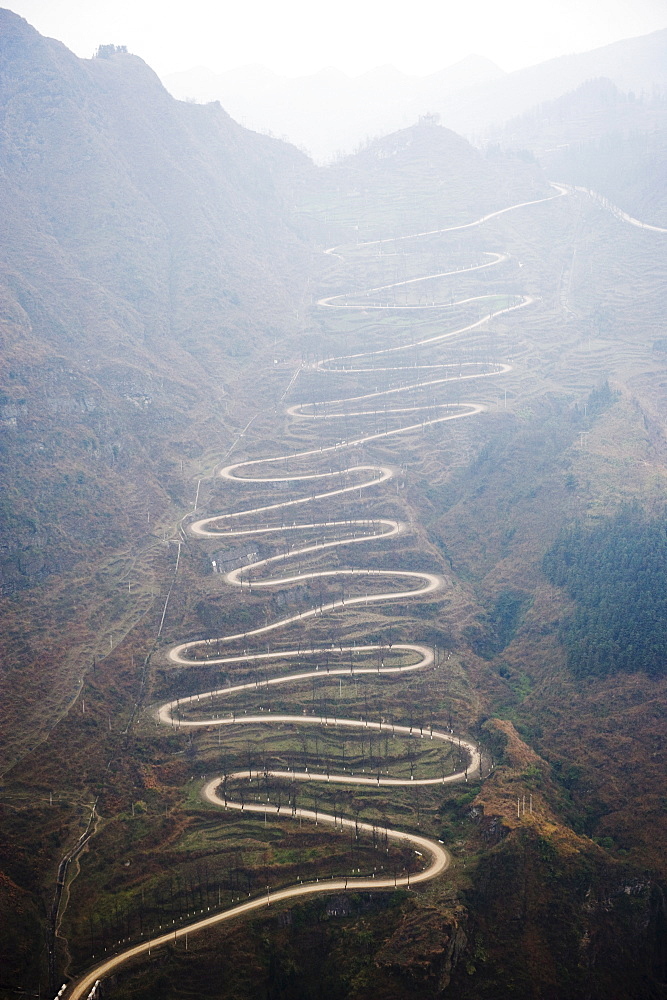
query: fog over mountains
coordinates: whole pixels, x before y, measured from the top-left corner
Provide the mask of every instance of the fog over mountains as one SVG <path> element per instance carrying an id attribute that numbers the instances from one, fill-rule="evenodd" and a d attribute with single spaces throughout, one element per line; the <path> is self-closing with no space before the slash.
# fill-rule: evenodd
<path id="1" fill-rule="evenodd" d="M 512 119 L 490 136 L 504 148 L 529 148 L 550 177 L 599 192 L 629 213 L 661 226 L 667 226 L 667 94 L 658 90 L 640 95 L 624 93 L 607 77 L 585 82 L 575 90 Z"/>
<path id="2" fill-rule="evenodd" d="M 667 29 L 641 37 L 617 42 L 583 54 L 564 56 L 508 74 L 489 60 L 473 55 L 450 67 L 425 77 L 408 76 L 388 65 L 354 78 L 329 68 L 311 76 L 287 79 L 260 67 L 251 66 L 218 74 L 202 67 L 165 76 L 163 81 L 174 97 L 205 102 L 219 100 L 230 115 L 250 128 L 273 133 L 307 150 L 319 162 L 326 162 L 341 152 L 349 153 L 365 140 L 406 126 L 423 114 L 439 114 L 444 125 L 471 138 L 482 138 L 488 130 L 544 101 L 553 100 L 593 78 L 607 77 L 623 92 L 646 93 L 667 88 Z"/>
<path id="3" fill-rule="evenodd" d="M 456 65 L 423 79 L 404 74 L 391 66 L 383 66 L 353 79 L 334 67 L 312 75 L 293 79 L 280 76 L 261 67 L 249 67 L 220 74 L 201 68 L 165 77 L 164 83 L 173 95 L 182 99 L 192 98 L 203 101 L 219 100 L 231 115 L 251 128 L 270 131 L 306 149 L 317 161 L 326 162 L 339 153 L 349 152 L 368 137 L 387 134 L 412 123 L 420 114 L 433 110 L 442 99 L 464 88 L 487 83 L 503 76 L 502 71 L 489 60 L 472 56 Z"/>
<path id="4" fill-rule="evenodd" d="M 667 342 L 664 308 L 667 214 L 666 31 L 508 74 L 476 57 L 420 80 L 386 67 L 352 80 L 332 70 L 293 82 L 258 69 L 170 78 L 175 98 L 141 57 L 112 44 L 83 60 L 8 10 L 0 10 L 0 920 L 0 998 L 91 996 L 81 983 L 113 955 L 123 958 L 101 995 L 117 1000 L 485 1000 L 666 1000 L 667 830 L 665 819 L 667 664 Z M 451 864 L 427 885 L 409 884 L 424 864 L 419 840 L 389 842 L 390 825 L 451 850 Z M 257 911 L 199 933 L 193 923 L 253 897 Z M 215 780 L 241 798 L 241 810 L 217 809 L 201 790 Z M 311 900 L 275 904 L 274 887 L 316 885 Z M 329 165 L 316 165 L 294 142 L 324 158 L 380 135 Z M 470 771 L 465 741 L 483 750 L 483 781 Z M 627 220 L 578 187 L 594 188 L 637 218 Z M 445 727 L 444 752 L 431 737 Z"/>

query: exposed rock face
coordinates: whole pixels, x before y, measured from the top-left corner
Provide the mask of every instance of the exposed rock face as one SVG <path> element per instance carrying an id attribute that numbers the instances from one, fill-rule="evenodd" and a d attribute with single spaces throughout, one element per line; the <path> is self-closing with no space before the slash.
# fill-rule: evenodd
<path id="1" fill-rule="evenodd" d="M 494 739 L 500 762 L 467 812 L 491 850 L 481 856 L 473 875 L 471 888 L 465 895 L 469 913 L 465 957 L 466 975 L 456 971 L 454 988 L 470 999 L 498 997 L 501 983 L 521 997 L 602 999 L 613 995 L 628 998 L 660 997 L 665 979 L 665 898 L 657 879 L 613 858 L 588 838 L 577 834 L 561 820 L 562 792 L 552 778 L 548 764 L 521 740 L 511 722 L 492 718 L 485 726 Z"/>
<path id="2" fill-rule="evenodd" d="M 472 954 L 485 955 L 484 962 L 476 962 L 476 990 L 463 996 L 492 997 L 501 982 L 510 983 L 518 996 L 601 998 L 615 996 L 638 998 L 660 996 L 665 973 L 665 914 L 663 893 L 653 880 L 640 878 L 603 857 L 593 846 L 575 852 L 562 850 L 551 841 L 531 833 L 514 831 L 502 844 L 482 860 L 469 901 L 471 913 L 470 930 Z"/>
<path id="3" fill-rule="evenodd" d="M 427 984 L 438 991 L 445 990 L 450 983 L 452 971 L 457 965 L 468 944 L 466 932 L 467 914 L 462 907 L 449 920 L 443 912 L 434 908 L 419 908 L 406 916 L 392 936 L 374 957 L 376 965 L 413 981 L 417 989 L 419 983 Z"/>

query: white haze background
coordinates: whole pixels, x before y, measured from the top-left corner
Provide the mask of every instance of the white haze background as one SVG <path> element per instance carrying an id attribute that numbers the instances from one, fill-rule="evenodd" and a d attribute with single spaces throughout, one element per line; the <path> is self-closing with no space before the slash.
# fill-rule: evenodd
<path id="1" fill-rule="evenodd" d="M 90 57 L 100 43 L 126 44 L 162 76 L 202 65 L 217 73 L 255 63 L 287 76 L 301 76 L 332 66 L 352 76 L 387 63 L 408 74 L 425 75 L 451 65 L 471 53 L 484 56 L 508 72 L 566 53 L 579 52 L 665 27 L 667 20 L 666 0 L 486 0 L 410 0 L 339 0 L 328 4 L 311 0 L 221 0 L 49 0 L 17 0 L 10 6 L 43 34 L 60 39 L 80 57 Z"/>
<path id="2" fill-rule="evenodd" d="M 485 142 L 492 128 L 538 104 L 553 99 L 593 78 L 607 77 L 622 91 L 648 92 L 657 85 L 667 91 L 667 56 L 664 39 L 622 53 L 600 47 L 660 30 L 667 24 L 667 0 L 476 0 L 410 0 L 337 0 L 327 5 L 309 0 L 217 0 L 15 0 L 14 9 L 43 34 L 59 39 L 81 57 L 90 58 L 100 44 L 124 45 L 156 71 L 169 91 L 179 100 L 218 101 L 235 119 L 251 129 L 270 132 L 302 147 L 321 163 L 351 151 L 371 137 L 398 131 L 429 112 L 439 114 L 442 124 L 477 142 Z"/>

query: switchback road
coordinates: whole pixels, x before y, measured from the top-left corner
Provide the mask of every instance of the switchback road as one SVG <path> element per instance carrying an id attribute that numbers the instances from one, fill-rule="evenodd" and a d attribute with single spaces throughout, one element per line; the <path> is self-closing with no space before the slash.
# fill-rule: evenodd
<path id="1" fill-rule="evenodd" d="M 323 536 L 288 552 L 252 561 L 224 574 L 228 585 L 260 591 L 335 579 L 367 583 L 369 593 L 321 601 L 313 607 L 241 633 L 181 642 L 167 653 L 170 661 L 183 667 L 244 665 L 257 668 L 255 679 L 171 700 L 155 709 L 157 721 L 178 731 L 246 726 L 328 727 L 332 730 L 360 730 L 456 745 L 467 765 L 452 774 L 422 778 L 347 772 L 336 774 L 293 769 L 243 770 L 213 778 L 201 789 L 205 801 L 218 808 L 328 825 L 339 831 L 376 834 L 374 824 L 311 809 L 233 798 L 228 783 L 254 782 L 263 777 L 310 784 L 319 782 L 373 788 L 447 785 L 481 775 L 481 758 L 477 745 L 433 725 L 399 725 L 385 719 L 350 718 L 340 714 L 295 715 L 268 711 L 238 714 L 224 706 L 238 694 L 255 690 L 265 697 L 282 688 L 333 677 L 390 676 L 437 669 L 433 649 L 420 643 L 316 645 L 254 653 L 222 652 L 222 646 L 291 629 L 313 617 L 380 602 L 402 603 L 437 595 L 448 583 L 440 574 L 419 569 L 332 568 L 282 573 L 277 571 L 290 560 L 319 556 L 341 547 L 375 544 L 402 537 L 409 529 L 402 522 L 386 517 L 316 520 L 277 525 L 269 519 L 307 504 L 352 495 L 383 486 L 397 473 L 391 465 L 351 464 L 342 469 L 320 469 L 329 458 L 369 443 L 411 433 L 434 424 L 473 417 L 486 409 L 479 401 L 393 406 L 403 392 L 505 374 L 512 369 L 506 362 L 436 362 L 417 365 L 401 364 L 401 354 L 417 346 L 431 349 L 461 338 L 498 317 L 532 305 L 533 297 L 515 294 L 498 303 L 498 296 L 482 296 L 453 303 L 455 307 L 475 309 L 482 313 L 471 321 L 417 341 L 325 359 L 315 366 L 318 371 L 342 375 L 367 371 L 362 361 L 384 357 L 392 364 L 372 370 L 374 374 L 410 371 L 411 383 L 320 403 L 294 404 L 286 412 L 295 421 L 330 421 L 344 418 L 335 407 L 356 405 L 350 416 L 362 420 L 375 412 L 363 405 L 385 397 L 384 412 L 409 422 L 297 452 L 289 451 L 226 465 L 218 475 L 230 484 L 289 484 L 296 489 L 313 484 L 309 495 L 199 519 L 188 527 L 193 537 L 221 539 L 294 537 L 300 533 Z M 212 927 L 273 906 L 321 893 L 394 889 L 423 883 L 440 875 L 450 863 L 449 851 L 437 840 L 383 825 L 381 831 L 387 839 L 412 848 L 423 860 L 423 868 L 415 874 L 331 878 L 275 889 L 227 910 L 211 914 L 182 927 L 173 927 L 101 961 L 67 988 L 67 1000 L 85 999 L 97 982 L 127 964 Z M 563 185 L 555 185 L 556 195 L 507 207 L 466 224 L 402 237 L 365 242 L 362 247 L 411 241 L 479 226 L 506 213 L 547 202 L 568 193 Z M 485 251 L 490 261 L 369 289 L 363 294 L 379 295 L 402 285 L 494 267 L 507 260 L 507 254 Z M 321 308 L 368 309 L 368 302 L 349 303 L 353 296 L 335 295 L 319 300 Z M 312 461 L 313 472 L 270 474 L 275 465 Z M 259 673 L 260 667 L 295 661 L 303 668 L 269 677 Z M 350 666 L 329 665 L 332 652 L 350 657 Z M 421 372 L 441 369 L 439 378 L 420 377 Z M 430 303 L 428 309 L 441 308 L 445 317 L 450 305 Z M 336 247 L 326 252 L 341 255 L 346 248 Z M 404 306 L 378 305 L 383 311 Z M 421 411 L 426 415 L 416 422 L 413 415 Z"/>

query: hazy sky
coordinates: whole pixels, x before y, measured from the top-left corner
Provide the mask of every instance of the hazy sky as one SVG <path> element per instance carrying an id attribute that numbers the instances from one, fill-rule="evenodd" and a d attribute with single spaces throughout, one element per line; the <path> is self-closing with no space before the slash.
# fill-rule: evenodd
<path id="1" fill-rule="evenodd" d="M 203 65 L 217 72 L 249 64 L 260 64 L 291 77 L 333 66 L 353 75 L 389 63 L 406 72 L 423 75 L 448 66 L 472 52 L 489 58 L 510 71 L 562 54 L 583 51 L 623 38 L 644 34 L 667 26 L 666 0 L 528 0 L 338 0 L 324 4 L 318 0 L 85 0 L 15 0 L 7 5 L 46 35 L 60 39 L 79 56 L 89 57 L 100 43 L 124 44 L 162 75 Z"/>

